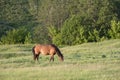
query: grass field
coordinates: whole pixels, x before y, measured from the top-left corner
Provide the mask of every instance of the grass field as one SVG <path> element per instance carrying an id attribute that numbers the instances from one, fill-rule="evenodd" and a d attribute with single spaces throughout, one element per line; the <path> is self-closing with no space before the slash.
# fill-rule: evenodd
<path id="1" fill-rule="evenodd" d="M 57 55 L 55 55 L 55 61 L 50 63 L 49 62 L 49 56 L 47 56 L 41 55 L 39 58 L 39 62 L 34 62 L 33 60 L 33 56 L 31 50 L 33 44 L 25 45 L 0 45 L 0 80 L 120 80 L 120 40 L 108 40 L 110 41 L 106 41 L 97 43 L 86 43 L 79 45 L 74 46 L 70 46 L 60 47 L 60 49 L 64 56 L 64 62 L 60 62 Z"/>

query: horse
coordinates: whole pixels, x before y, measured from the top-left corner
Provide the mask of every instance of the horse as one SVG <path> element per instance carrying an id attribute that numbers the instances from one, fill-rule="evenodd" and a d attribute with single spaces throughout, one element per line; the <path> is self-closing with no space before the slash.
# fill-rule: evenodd
<path id="1" fill-rule="evenodd" d="M 53 44 L 44 45 L 42 44 L 39 44 L 35 45 L 32 49 L 34 62 L 35 61 L 37 60 L 38 61 L 40 53 L 41 54 L 46 55 L 50 55 L 50 59 L 49 62 L 51 62 L 51 60 L 54 61 L 54 56 L 57 52 L 58 58 L 59 56 L 60 61 L 64 61 L 64 56 L 63 55 L 57 46 Z"/>

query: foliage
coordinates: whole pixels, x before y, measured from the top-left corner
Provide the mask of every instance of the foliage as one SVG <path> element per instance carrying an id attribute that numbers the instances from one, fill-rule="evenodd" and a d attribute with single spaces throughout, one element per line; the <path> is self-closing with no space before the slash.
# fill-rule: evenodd
<path id="1" fill-rule="evenodd" d="M 117 21 L 113 20 L 111 22 L 111 29 L 109 30 L 109 34 L 110 38 L 115 39 L 119 38 L 120 40 L 120 21 L 116 22 Z"/>
<path id="2" fill-rule="evenodd" d="M 70 19 L 66 20 L 61 29 L 61 33 L 62 37 L 61 35 L 62 40 L 62 44 L 71 45 L 79 44 L 85 42 L 86 38 L 86 36 L 83 36 L 85 32 L 85 29 L 82 28 L 84 28 L 81 24 L 82 21 L 81 20 L 80 16 L 72 16 Z"/>
<path id="3" fill-rule="evenodd" d="M 0 37 L 3 44 L 11 44 L 24 43 L 25 37 L 27 35 L 26 31 L 27 33 L 28 28 L 30 32 L 31 30 L 29 28 L 31 28 L 30 24 L 31 25 L 35 23 L 35 22 L 32 21 L 35 19 L 31 13 L 29 11 L 29 5 L 27 0 L 22 0 L 18 1 L 14 0 L 0 0 L 0 11 L 1 9 L 0 14 Z M 21 26 L 25 26 L 27 30 L 22 29 Z"/>
<path id="4" fill-rule="evenodd" d="M 27 39 L 29 38 L 30 40 L 30 35 L 28 33 L 26 28 L 22 27 L 23 28 L 15 29 L 11 30 L 6 32 L 6 35 L 3 35 L 1 39 L 2 44 L 11 44 L 24 43 L 25 41 L 28 42 Z M 26 35 L 27 34 L 29 35 Z"/>
<path id="5" fill-rule="evenodd" d="M 36 26 L 36 28 L 35 26 L 33 30 L 33 34 L 32 38 L 35 43 L 45 43 L 43 44 L 48 43 L 49 43 L 50 39 L 48 37 L 50 36 L 47 35 L 48 31 L 45 27 L 40 26 Z"/>
<path id="6" fill-rule="evenodd" d="M 59 31 L 61 32 L 57 34 L 61 36 L 59 36 L 60 37 L 62 38 L 55 37 L 62 40 L 63 41 L 60 41 L 61 44 L 70 45 L 80 44 L 86 42 L 96 42 L 101 41 L 107 39 L 109 39 L 109 35 L 108 32 L 111 27 L 110 23 L 113 18 L 114 20 L 116 15 L 117 14 L 113 13 L 114 7 L 112 2 L 111 4 L 111 1 L 106 0 L 102 2 L 100 1 L 96 1 L 92 0 L 94 1 L 87 0 L 89 1 L 84 1 L 79 4 L 80 6 L 77 7 L 77 13 L 72 13 L 72 15 L 67 19 L 65 21 L 63 24 L 63 25 Z M 74 6 L 78 6 L 76 5 L 74 4 Z M 53 42 L 55 42 L 54 40 Z"/>
<path id="7" fill-rule="evenodd" d="M 53 26 L 49 27 L 48 26 L 49 35 L 51 38 L 53 43 L 57 45 L 61 45 L 62 41 L 61 43 L 62 39 L 61 36 L 60 31 Z"/>
<path id="8" fill-rule="evenodd" d="M 0 0 L 0 38 L 2 38 L 4 34 L 5 35 L 6 35 L 6 31 L 8 32 L 12 30 L 13 29 L 19 29 L 21 26 L 25 26 L 28 32 L 30 32 L 30 37 L 32 38 L 32 42 L 37 43 L 54 43 L 60 45 L 71 45 L 80 44 L 86 42 L 92 42 L 101 41 L 107 39 L 116 38 L 120 38 L 117 36 L 115 38 L 115 33 L 113 31 L 109 31 L 113 29 L 112 28 L 111 21 L 113 20 L 120 21 L 120 1 L 118 0 L 18 0 L 20 1 L 12 0 Z M 55 35 L 52 35 L 51 37 L 51 33 L 54 33 L 56 30 Z M 51 27 L 52 26 L 54 26 L 54 30 Z M 27 37 L 26 38 L 26 42 L 30 40 L 27 40 Z M 27 34 L 26 34 L 26 36 L 29 35 Z M 120 31 L 115 31 L 118 32 Z M 114 33 L 114 38 L 113 36 Z M 72 31 L 73 29 L 73 33 Z"/>
<path id="9" fill-rule="evenodd" d="M 25 38 L 25 39 L 24 43 L 27 44 L 33 43 L 32 42 L 32 37 L 30 33 L 31 32 L 28 32 Z"/>
<path id="10" fill-rule="evenodd" d="M 0 0 L 0 11 L 1 9 L 0 13 L 1 17 L 0 15 L 0 22 L 3 23 L 8 24 L 14 27 L 24 26 L 26 23 L 32 20 L 33 20 L 33 18 L 30 12 L 29 13 L 29 9 L 28 0 L 22 0 L 18 1 L 14 0 Z"/>

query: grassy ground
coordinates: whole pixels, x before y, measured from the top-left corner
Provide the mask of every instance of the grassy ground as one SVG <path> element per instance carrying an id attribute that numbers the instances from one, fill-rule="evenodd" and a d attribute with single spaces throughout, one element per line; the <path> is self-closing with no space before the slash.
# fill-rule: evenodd
<path id="1" fill-rule="evenodd" d="M 96 43 L 87 43 L 79 45 L 74 46 L 70 46 L 62 47 L 60 49 L 64 56 L 65 60 L 64 62 L 60 62 L 58 59 L 57 54 L 55 57 L 55 62 L 53 62 L 49 63 L 49 56 L 45 56 L 41 55 L 39 58 L 39 62 L 34 62 L 31 50 L 33 44 L 29 45 L 0 45 L 0 80 L 120 80 L 120 40 L 109 40 L 111 41 L 107 41 Z"/>

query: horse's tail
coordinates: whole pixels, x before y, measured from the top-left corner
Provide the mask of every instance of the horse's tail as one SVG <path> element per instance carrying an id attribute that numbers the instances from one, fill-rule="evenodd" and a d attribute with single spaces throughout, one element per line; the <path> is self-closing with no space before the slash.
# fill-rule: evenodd
<path id="1" fill-rule="evenodd" d="M 35 45 L 32 49 L 32 52 L 35 57 L 35 49 L 34 51 Z"/>
<path id="2" fill-rule="evenodd" d="M 53 44 L 51 45 L 54 47 L 55 47 L 57 55 L 60 57 L 62 61 L 64 60 L 64 56 L 63 55 L 59 49 L 58 47 Z"/>

